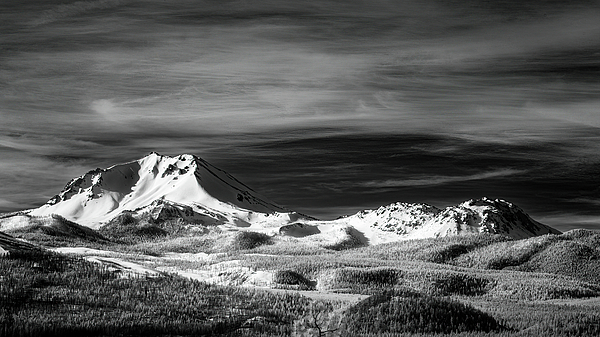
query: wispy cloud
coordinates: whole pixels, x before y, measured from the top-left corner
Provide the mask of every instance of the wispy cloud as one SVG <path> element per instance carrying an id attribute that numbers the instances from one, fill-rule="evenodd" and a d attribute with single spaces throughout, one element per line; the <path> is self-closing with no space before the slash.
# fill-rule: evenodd
<path id="1" fill-rule="evenodd" d="M 596 38 L 600 33 L 600 23 L 597 19 L 600 14 L 600 9 L 591 7 L 587 9 L 564 13 L 546 18 L 535 18 L 531 20 L 508 23 L 494 23 L 487 25 L 483 25 L 472 30 L 459 33 L 454 36 L 433 40 L 418 47 L 422 52 L 424 65 L 450 65 L 466 67 L 477 67 L 482 65 L 479 61 L 496 61 L 500 58 L 518 56 L 525 56 L 538 53 L 546 53 L 564 50 L 576 50 L 581 48 L 598 47 L 598 42 Z"/>
<path id="2" fill-rule="evenodd" d="M 529 104 L 527 107 L 530 113 L 545 118 L 555 119 L 564 123 L 570 123 L 593 127 L 600 128 L 600 100 L 591 99 L 585 102 L 557 103 Z"/>
<path id="3" fill-rule="evenodd" d="M 35 26 L 46 24 L 70 17 L 82 14 L 89 11 L 106 9 L 115 7 L 126 2 L 125 0 L 97 0 L 95 1 L 79 1 L 67 4 L 58 5 L 41 13 L 37 18 L 29 22 L 30 25 Z"/>
<path id="4" fill-rule="evenodd" d="M 552 127 L 557 121 L 551 114 L 530 118 L 526 104 L 552 104 L 557 97 L 530 74 L 510 74 L 542 63 L 553 66 L 566 60 L 553 57 L 538 59 L 551 53 L 599 47 L 594 37 L 600 32 L 597 9 L 554 11 L 547 17 L 538 16 L 509 22 L 491 9 L 427 2 L 408 1 L 401 4 L 378 0 L 368 6 L 360 2 L 304 1 L 300 3 L 278 1 L 196 5 L 187 1 L 169 5 L 150 0 L 143 5 L 131 4 L 84 21 L 70 21 L 32 30 L 20 38 L 26 43 L 40 46 L 6 61 L 7 87 L 15 91 L 14 99 L 5 101 L 4 119 L 9 123 L 18 123 L 25 110 L 38 118 L 27 118 L 36 127 L 53 127 L 59 129 L 66 123 L 97 133 L 115 129 L 125 134 L 151 128 L 210 130 L 215 133 L 282 130 L 291 127 L 303 128 L 312 126 L 355 127 L 372 132 L 399 132 L 419 130 L 430 132 L 474 132 L 495 129 L 499 132 L 517 127 L 531 130 Z M 119 6 L 122 1 L 100 0 L 58 5 L 39 14 L 46 22 Z M 600 89 L 592 84 L 569 83 L 571 89 L 596 97 Z M 589 104 L 580 94 L 581 104 Z M 159 23 L 160 29 L 147 29 Z M 591 115 L 586 122 L 596 123 Z"/>
<path id="5" fill-rule="evenodd" d="M 1 198 L 0 199 L 0 211 L 3 209 L 17 209 L 18 207 L 22 207 L 23 205 L 13 201 Z"/>
<path id="6" fill-rule="evenodd" d="M 588 204 L 600 206 L 600 197 L 596 198 L 585 198 L 581 197 L 579 198 L 575 198 L 567 201 L 574 203 L 586 203 Z"/>
<path id="7" fill-rule="evenodd" d="M 429 176 L 418 179 L 412 178 L 401 180 L 368 181 L 361 184 L 362 186 L 367 187 L 379 188 L 402 187 L 429 186 L 440 185 L 450 183 L 487 179 L 510 176 L 525 173 L 525 170 L 505 169 L 464 176 Z"/>
<path id="8" fill-rule="evenodd" d="M 54 195 L 58 193 L 69 180 L 82 174 L 94 167 L 84 160 L 77 159 L 77 157 L 63 158 L 57 160 L 18 151 L 12 151 L 0 148 L 1 159 L 0 165 L 0 212 L 37 207 L 41 205 Z"/>
<path id="9" fill-rule="evenodd" d="M 49 156 L 69 155 L 70 156 L 83 156 L 95 150 L 101 151 L 102 146 L 95 142 L 83 140 L 75 138 L 70 138 L 56 134 L 49 134 L 21 133 L 12 134 L 0 133 L 0 146 L 9 149 L 31 154 Z"/>
<path id="10" fill-rule="evenodd" d="M 598 230 L 600 227 L 600 216 L 596 215 L 583 215 L 575 213 L 561 212 L 561 214 L 557 214 L 551 215 L 546 216 L 536 217 L 536 220 L 540 222 L 554 227 L 562 231 L 566 231 L 574 229 L 582 228 L 594 230 Z"/>

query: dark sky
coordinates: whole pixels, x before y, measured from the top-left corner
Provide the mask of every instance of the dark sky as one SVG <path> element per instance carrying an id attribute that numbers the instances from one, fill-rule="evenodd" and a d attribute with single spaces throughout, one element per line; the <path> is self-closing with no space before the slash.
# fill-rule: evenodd
<path id="1" fill-rule="evenodd" d="M 228 171 L 269 198 L 292 209 L 325 219 L 397 201 L 424 202 L 443 207 L 475 197 L 503 198 L 518 204 L 536 219 L 563 230 L 580 227 L 600 229 L 600 3 L 596 1 L 507 1 L 357 0 L 137 1 L 7 1 L 0 2 L 0 212 L 36 207 L 60 191 L 70 179 L 95 168 L 138 159 L 153 150 L 166 155 L 193 153 Z"/>

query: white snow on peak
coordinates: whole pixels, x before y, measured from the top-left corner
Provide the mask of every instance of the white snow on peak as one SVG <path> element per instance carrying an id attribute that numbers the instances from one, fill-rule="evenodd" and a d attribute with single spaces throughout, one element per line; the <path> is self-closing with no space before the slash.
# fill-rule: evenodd
<path id="1" fill-rule="evenodd" d="M 386 206 L 382 206 L 375 210 L 364 210 L 348 217 L 337 219 L 336 221 L 350 224 L 363 223 L 361 224 L 377 228 L 383 231 L 392 232 L 399 234 L 405 234 L 409 233 L 420 226 L 426 221 L 431 219 L 441 211 L 437 208 L 427 204 L 398 202 Z"/>
<path id="2" fill-rule="evenodd" d="M 252 220 L 258 218 L 266 222 L 267 214 L 279 212 L 288 213 L 289 211 L 263 197 L 224 171 L 193 155 L 185 154 L 174 157 L 160 155 L 154 152 L 136 161 L 112 166 L 106 169 L 96 169 L 70 181 L 61 192 L 39 208 L 32 210 L 30 214 L 34 216 L 58 214 L 68 219 L 92 228 L 97 228 L 124 211 L 130 211 L 146 207 L 158 200 L 163 200 L 178 204 L 186 205 L 203 212 L 210 211 L 223 215 L 227 218 L 246 219 Z M 262 217 L 253 214 L 257 212 L 266 214 Z"/>
<path id="3" fill-rule="evenodd" d="M 485 197 L 480 199 L 471 199 L 454 206 L 438 209 L 432 205 L 400 202 L 381 207 L 375 210 L 365 210 L 349 216 L 330 221 L 303 221 L 308 236 L 316 232 L 320 234 L 314 235 L 314 240 L 334 242 L 340 230 L 349 226 L 361 232 L 370 244 L 375 244 L 410 239 L 417 239 L 481 233 L 501 234 L 520 239 L 551 233 L 558 234 L 561 233 L 532 219 L 522 209 L 511 203 L 500 199 L 490 199 Z"/>
<path id="4" fill-rule="evenodd" d="M 520 208 L 510 202 L 500 199 L 491 199 L 484 197 L 480 199 L 471 199 L 454 206 L 447 207 L 428 219 L 408 234 L 407 238 L 417 238 L 436 237 L 452 235 L 463 235 L 479 233 L 501 234 L 510 236 L 514 238 L 526 238 L 539 235 L 559 232 L 534 220 Z"/>

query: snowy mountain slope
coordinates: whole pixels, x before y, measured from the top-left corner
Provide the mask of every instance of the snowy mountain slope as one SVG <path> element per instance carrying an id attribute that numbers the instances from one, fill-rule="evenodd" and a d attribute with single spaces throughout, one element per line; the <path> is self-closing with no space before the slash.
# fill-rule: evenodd
<path id="1" fill-rule="evenodd" d="M 341 228 L 352 227 L 359 231 L 368 239 L 370 244 L 376 244 L 401 240 L 484 233 L 499 234 L 505 235 L 518 239 L 548 234 L 560 234 L 559 231 L 535 221 L 520 208 L 509 202 L 499 199 L 492 200 L 484 197 L 480 199 L 472 199 L 455 206 L 451 206 L 442 210 L 426 204 L 396 203 L 373 210 L 364 210 L 353 215 L 330 221 L 315 221 L 303 222 L 303 227 L 295 227 L 294 236 L 298 237 L 302 236 L 299 232 L 305 227 L 307 239 L 320 241 L 327 240 L 331 242 L 337 241 Z"/>
<path id="2" fill-rule="evenodd" d="M 410 233 L 421 226 L 426 222 L 434 218 L 441 210 L 428 204 L 398 202 L 389 205 L 380 207 L 376 210 L 364 210 L 350 216 L 334 220 L 336 222 L 345 223 L 354 226 L 362 227 L 366 225 L 386 232 L 393 232 L 400 235 Z"/>
<path id="3" fill-rule="evenodd" d="M 408 234 L 420 227 L 427 221 L 432 218 L 441 211 L 435 207 L 425 204 L 415 204 L 398 202 L 389 205 L 380 207 L 376 210 L 364 210 L 352 215 L 329 221 L 313 221 L 305 222 L 305 228 L 313 233 L 321 233 L 313 237 L 306 238 L 310 240 L 326 241 L 333 245 L 344 238 L 339 237 L 341 233 L 347 233 L 347 227 L 354 228 L 362 234 L 369 244 L 377 244 L 402 240 Z M 300 236 L 298 227 L 295 235 Z"/>
<path id="4" fill-rule="evenodd" d="M 269 224 L 273 222 L 281 224 L 296 220 L 298 216 L 261 196 L 229 174 L 192 155 L 181 155 L 176 157 L 162 156 L 156 153 L 151 154 L 139 160 L 102 169 L 93 170 L 69 182 L 61 192 L 39 208 L 33 210 L 29 213 L 34 216 L 57 214 L 83 225 L 93 228 L 98 227 L 125 211 L 132 211 L 147 208 L 158 200 L 191 207 L 190 211 L 198 213 L 198 217 L 206 216 L 247 226 L 246 222 L 253 221 Z M 280 214 L 273 217 L 273 213 Z"/>
<path id="5" fill-rule="evenodd" d="M 472 199 L 455 206 L 447 207 L 427 222 L 420 228 L 411 234 L 416 237 L 434 237 L 475 233 L 503 234 L 518 239 L 527 238 L 547 234 L 562 234 L 558 230 L 542 224 L 534 220 L 519 207 L 507 201 L 499 199 L 493 200 L 485 197 L 480 199 Z"/>

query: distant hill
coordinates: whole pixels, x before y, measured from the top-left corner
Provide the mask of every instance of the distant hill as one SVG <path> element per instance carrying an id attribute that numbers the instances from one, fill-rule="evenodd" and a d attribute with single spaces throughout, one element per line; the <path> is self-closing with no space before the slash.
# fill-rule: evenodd
<path id="1" fill-rule="evenodd" d="M 31 244 L 17 239 L 5 233 L 0 232 L 0 257 L 3 256 L 8 255 L 15 252 L 35 250 L 39 248 Z"/>
<path id="2" fill-rule="evenodd" d="M 376 246 L 362 248 L 356 254 L 385 259 L 432 262 L 460 267 L 484 270 L 510 270 L 554 274 L 571 277 L 583 281 L 600 284 L 600 231 L 578 229 L 559 234 L 550 234 L 524 239 L 515 239 L 505 235 L 483 233 L 474 235 L 452 236 L 395 242 Z"/>
<path id="3" fill-rule="evenodd" d="M 21 213 L 0 219 L 0 230 L 8 234 L 18 237 L 30 240 L 32 239 L 39 243 L 51 241 L 56 241 L 58 244 L 64 240 L 79 240 L 84 242 L 95 241 L 106 241 L 105 237 L 90 228 L 80 225 L 59 215 L 55 214 L 44 216 L 33 216 L 26 213 Z"/>

